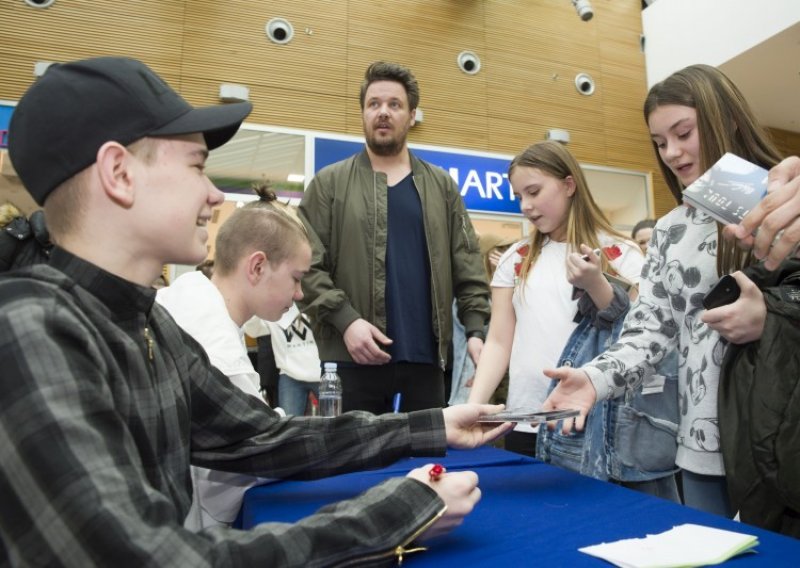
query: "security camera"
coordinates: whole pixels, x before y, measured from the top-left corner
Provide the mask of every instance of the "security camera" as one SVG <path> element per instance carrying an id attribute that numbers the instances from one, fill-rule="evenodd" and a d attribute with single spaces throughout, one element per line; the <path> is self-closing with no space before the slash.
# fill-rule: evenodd
<path id="1" fill-rule="evenodd" d="M 472 75 L 478 73 L 481 67 L 481 62 L 479 57 L 472 51 L 463 51 L 457 55 L 457 62 L 459 67 L 464 73 Z"/>
<path id="2" fill-rule="evenodd" d="M 585 73 L 579 73 L 575 78 L 575 85 L 577 90 L 581 95 L 588 96 L 593 94 L 595 90 L 595 83 L 593 78 L 589 74 Z"/>
<path id="3" fill-rule="evenodd" d="M 290 22 L 283 18 L 273 18 L 265 25 L 266 33 L 269 39 L 275 43 L 280 44 L 287 44 L 293 37 L 294 30 Z"/>
<path id="4" fill-rule="evenodd" d="M 588 21 L 592 19 L 594 14 L 593 9 L 589 0 L 572 0 L 572 3 L 576 11 L 580 18 L 584 21 Z"/>

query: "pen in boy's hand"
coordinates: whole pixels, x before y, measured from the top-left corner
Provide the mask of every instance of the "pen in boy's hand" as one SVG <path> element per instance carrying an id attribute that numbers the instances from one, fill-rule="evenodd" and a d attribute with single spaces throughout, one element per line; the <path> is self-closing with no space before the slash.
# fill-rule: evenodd
<path id="1" fill-rule="evenodd" d="M 440 464 L 434 464 L 429 471 L 429 476 L 431 481 L 438 481 L 445 472 L 446 471 L 445 467 Z"/>

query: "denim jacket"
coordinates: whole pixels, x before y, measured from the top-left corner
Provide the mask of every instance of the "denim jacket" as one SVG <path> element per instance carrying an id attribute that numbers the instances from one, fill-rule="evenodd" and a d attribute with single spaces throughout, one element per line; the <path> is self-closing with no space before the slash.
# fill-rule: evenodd
<path id="1" fill-rule="evenodd" d="M 620 397 L 595 404 L 588 415 L 584 431 L 563 435 L 558 428 L 552 431 L 540 427 L 537 443 L 537 456 L 544 461 L 597 479 L 630 482 L 649 481 L 670 475 L 677 471 L 675 464 L 677 427 L 679 414 L 677 380 L 678 360 L 676 351 L 663 359 L 657 368 L 657 372 L 638 389 L 629 389 Z M 619 337 L 630 303 L 627 294 L 614 284 L 614 299 L 608 308 L 598 311 L 586 294 L 579 301 L 578 326 L 571 335 L 559 360 L 558 366 L 580 367 L 611 347 Z M 550 391 L 556 386 L 553 380 Z"/>

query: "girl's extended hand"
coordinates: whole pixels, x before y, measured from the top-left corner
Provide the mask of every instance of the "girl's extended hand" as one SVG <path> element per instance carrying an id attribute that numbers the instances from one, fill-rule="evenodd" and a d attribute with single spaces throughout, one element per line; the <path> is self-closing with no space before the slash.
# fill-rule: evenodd
<path id="1" fill-rule="evenodd" d="M 734 344 L 741 344 L 751 342 L 759 339 L 763 332 L 766 319 L 766 305 L 761 291 L 743 272 L 736 272 L 731 275 L 736 279 L 741 291 L 739 299 L 730 304 L 709 310 L 702 315 L 701 320 L 727 340 Z"/>

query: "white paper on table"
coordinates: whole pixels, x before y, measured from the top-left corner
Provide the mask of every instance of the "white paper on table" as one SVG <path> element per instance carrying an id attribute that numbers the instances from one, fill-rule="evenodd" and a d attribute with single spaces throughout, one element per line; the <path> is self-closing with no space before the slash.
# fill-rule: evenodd
<path id="1" fill-rule="evenodd" d="M 602 559 L 622 568 L 666 568 L 689 567 L 719 564 L 732 557 L 744 552 L 751 551 L 758 543 L 757 537 L 753 536 L 694 524 L 682 524 L 662 533 L 641 538 L 628 539 L 580 548 L 579 551 Z"/>

